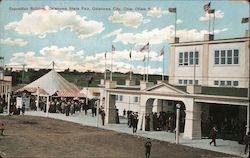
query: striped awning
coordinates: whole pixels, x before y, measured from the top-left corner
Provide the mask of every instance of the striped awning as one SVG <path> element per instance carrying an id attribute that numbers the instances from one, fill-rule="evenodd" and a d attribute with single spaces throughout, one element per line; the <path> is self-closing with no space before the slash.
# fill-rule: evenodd
<path id="1" fill-rule="evenodd" d="M 62 97 L 78 97 L 81 98 L 86 96 L 82 93 L 76 92 L 65 92 L 59 91 L 61 92 L 56 92 L 55 96 Z"/>

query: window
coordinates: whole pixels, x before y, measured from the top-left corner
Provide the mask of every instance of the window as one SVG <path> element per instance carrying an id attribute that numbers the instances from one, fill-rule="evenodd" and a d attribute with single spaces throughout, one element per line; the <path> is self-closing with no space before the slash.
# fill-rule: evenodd
<path id="1" fill-rule="evenodd" d="M 123 96 L 121 94 L 119 97 L 120 102 L 121 101 L 123 101 Z"/>
<path id="2" fill-rule="evenodd" d="M 193 65 L 193 52 L 189 52 L 189 64 L 192 65 Z"/>
<path id="3" fill-rule="evenodd" d="M 195 84 L 197 85 L 199 83 L 198 80 L 195 80 Z"/>
<path id="4" fill-rule="evenodd" d="M 184 84 L 187 84 L 187 80 L 184 80 Z"/>
<path id="5" fill-rule="evenodd" d="M 233 81 L 233 86 L 238 86 L 239 84 L 239 82 L 237 81 Z"/>
<path id="6" fill-rule="evenodd" d="M 181 51 L 179 54 L 179 65 L 183 65 L 183 53 Z"/>
<path id="7" fill-rule="evenodd" d="M 195 53 L 195 64 L 198 65 L 199 65 L 199 52 L 197 50 Z"/>
<path id="8" fill-rule="evenodd" d="M 227 50 L 227 64 L 232 64 L 232 50 Z"/>
<path id="9" fill-rule="evenodd" d="M 225 81 L 220 81 L 220 85 L 223 86 L 225 86 Z"/>
<path id="10" fill-rule="evenodd" d="M 219 64 L 220 55 L 218 54 L 220 54 L 218 50 L 216 50 L 215 53 L 215 62 L 214 60 L 215 64 Z"/>
<path id="11" fill-rule="evenodd" d="M 185 52 L 184 55 L 184 65 L 188 65 L 188 52 Z"/>
<path id="12" fill-rule="evenodd" d="M 189 84 L 193 84 L 193 80 L 189 80 Z"/>
<path id="13" fill-rule="evenodd" d="M 134 97 L 134 101 L 135 103 L 139 102 L 139 97 Z"/>
<path id="14" fill-rule="evenodd" d="M 233 61 L 234 59 L 234 64 L 239 64 L 239 51 L 240 50 L 236 49 L 234 51 L 234 58 Z"/>
<path id="15" fill-rule="evenodd" d="M 116 101 L 118 101 L 118 95 L 116 95 Z"/>
<path id="16" fill-rule="evenodd" d="M 182 84 L 182 80 L 178 80 L 178 83 L 181 84 Z"/>
<path id="17" fill-rule="evenodd" d="M 226 85 L 231 86 L 232 82 L 233 81 L 226 81 Z"/>
<path id="18" fill-rule="evenodd" d="M 214 81 L 214 85 L 219 85 L 219 81 Z"/>
<path id="19" fill-rule="evenodd" d="M 225 63 L 226 57 L 226 55 L 225 50 L 221 50 L 221 64 L 225 64 L 226 62 Z"/>

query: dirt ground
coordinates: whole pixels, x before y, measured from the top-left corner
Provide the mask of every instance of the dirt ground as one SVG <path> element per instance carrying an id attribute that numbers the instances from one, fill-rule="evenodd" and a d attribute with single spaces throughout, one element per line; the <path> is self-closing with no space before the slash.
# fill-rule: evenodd
<path id="1" fill-rule="evenodd" d="M 0 150 L 2 155 L 5 154 L 9 157 L 36 158 L 34 157 L 48 158 L 46 157 L 53 158 L 65 157 L 76 158 L 144 158 L 144 144 L 146 140 L 145 138 L 124 134 L 92 127 L 82 126 L 78 124 L 57 120 L 46 118 L 27 116 L 0 116 L 0 118 L 6 125 L 5 136 L 0 136 Z M 150 158 L 204 158 L 213 157 L 211 158 L 220 157 L 236 157 L 230 155 L 204 150 L 183 146 L 155 140 L 152 140 L 152 148 Z"/>

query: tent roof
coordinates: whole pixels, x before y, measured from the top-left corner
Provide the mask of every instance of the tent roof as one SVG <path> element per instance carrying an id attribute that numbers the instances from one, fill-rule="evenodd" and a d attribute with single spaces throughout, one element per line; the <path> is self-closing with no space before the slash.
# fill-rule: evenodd
<path id="1" fill-rule="evenodd" d="M 44 90 L 50 95 L 52 95 L 58 91 L 59 93 L 60 91 L 67 92 L 73 92 L 77 93 L 80 91 L 77 87 L 77 86 L 69 82 L 65 79 L 59 74 L 54 70 L 51 70 L 51 71 L 44 75 L 38 79 L 29 84 L 22 88 L 23 89 L 32 88 L 36 88 L 38 87 Z"/>

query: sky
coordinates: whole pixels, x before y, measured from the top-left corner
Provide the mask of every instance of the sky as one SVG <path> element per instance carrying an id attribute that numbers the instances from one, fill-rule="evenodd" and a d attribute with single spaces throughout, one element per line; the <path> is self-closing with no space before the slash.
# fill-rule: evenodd
<path id="1" fill-rule="evenodd" d="M 4 57 L 4 65 L 15 67 L 19 65 L 26 64 L 26 68 L 51 68 L 50 63 L 55 62 L 55 69 L 62 70 L 69 68 L 71 70 L 104 72 L 105 68 L 111 69 L 111 62 L 113 71 L 126 73 L 131 70 L 135 73 L 143 73 L 144 65 L 148 64 L 143 62 L 143 58 L 149 54 L 148 72 L 151 74 L 162 74 L 164 61 L 164 74 L 168 76 L 169 70 L 169 58 L 170 44 L 171 40 L 174 36 L 175 24 L 175 14 L 168 11 L 168 8 L 176 8 L 177 12 L 176 27 L 176 33 L 181 42 L 188 41 L 196 41 L 203 40 L 204 34 L 208 33 L 209 23 L 209 15 L 204 11 L 203 6 L 210 2 L 206 0 L 101 0 L 58 0 L 54 1 L 48 0 L 3 0 L 0 4 L 0 55 Z M 245 36 L 245 32 L 248 28 L 248 24 L 241 24 L 241 19 L 249 16 L 249 6 L 247 2 L 239 0 L 215 0 L 211 2 L 211 8 L 215 10 L 215 18 L 214 25 L 215 39 L 235 38 Z M 149 51 L 140 52 L 140 49 L 147 44 L 149 42 Z M 160 53 L 160 49 L 164 49 L 164 60 Z M 210 17 L 212 25 L 213 14 L 212 13 Z M 115 48 L 112 54 L 112 44 Z M 128 56 L 131 51 L 131 58 Z"/>

